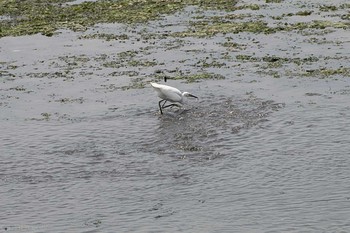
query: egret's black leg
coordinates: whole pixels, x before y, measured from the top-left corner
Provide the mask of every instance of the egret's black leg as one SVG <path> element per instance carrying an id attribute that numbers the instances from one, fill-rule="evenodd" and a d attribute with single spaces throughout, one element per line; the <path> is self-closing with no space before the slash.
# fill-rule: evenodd
<path id="1" fill-rule="evenodd" d="M 162 109 L 161 103 L 164 101 L 167 101 L 165 100 L 161 100 L 160 102 L 159 100 L 159 105 L 160 113 L 163 114 Z"/>
<path id="2" fill-rule="evenodd" d="M 164 107 L 167 101 L 166 99 L 162 106 L 162 109 Z"/>

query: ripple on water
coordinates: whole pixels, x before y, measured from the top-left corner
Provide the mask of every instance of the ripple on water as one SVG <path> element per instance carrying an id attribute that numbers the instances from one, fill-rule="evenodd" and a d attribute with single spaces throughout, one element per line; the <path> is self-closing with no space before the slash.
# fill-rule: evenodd
<path id="1" fill-rule="evenodd" d="M 225 147 L 231 147 L 233 142 L 240 139 L 236 135 L 242 133 L 246 130 L 268 121 L 268 117 L 271 113 L 280 109 L 284 105 L 277 103 L 257 98 L 252 94 L 245 98 L 235 98 L 223 96 L 216 97 L 212 96 L 205 97 L 194 107 L 183 110 L 169 110 L 160 117 L 160 124 L 157 130 L 157 137 L 151 142 L 142 143 L 142 147 L 148 151 L 163 154 L 167 154 L 181 158 L 190 157 L 195 160 L 209 160 L 221 157 L 230 152 L 225 150 Z"/>

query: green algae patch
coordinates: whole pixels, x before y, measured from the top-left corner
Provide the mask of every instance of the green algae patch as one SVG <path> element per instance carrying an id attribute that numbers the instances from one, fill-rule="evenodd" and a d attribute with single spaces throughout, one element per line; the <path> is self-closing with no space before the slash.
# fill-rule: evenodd
<path id="1" fill-rule="evenodd" d="M 331 69 L 323 68 L 311 70 L 307 70 L 301 75 L 307 77 L 311 76 L 312 77 L 317 76 L 322 78 L 326 78 L 331 76 L 335 76 L 336 75 L 346 77 L 350 77 L 350 68 L 344 67 L 340 67 L 336 69 Z"/>
<path id="2" fill-rule="evenodd" d="M 236 55 L 236 59 L 240 61 L 247 61 L 254 62 L 261 61 L 257 58 L 252 56 L 253 55 L 240 54 L 238 55 Z"/>
<path id="3" fill-rule="evenodd" d="M 281 0 L 265 0 L 266 3 L 280 3 L 283 1 Z"/>
<path id="4" fill-rule="evenodd" d="M 46 120 L 46 121 L 50 120 L 51 116 L 51 114 L 46 112 L 45 113 L 41 113 L 42 119 L 39 120 Z"/>
<path id="5" fill-rule="evenodd" d="M 158 65 L 158 62 L 155 60 L 149 60 L 141 59 L 139 60 L 131 60 L 126 63 L 130 66 L 137 67 L 143 66 L 144 67 L 152 67 Z"/>
<path id="6" fill-rule="evenodd" d="M 84 98 L 80 97 L 81 98 L 61 98 L 57 100 L 55 100 L 55 102 L 62 103 L 62 104 L 73 103 L 77 103 L 81 104 L 84 103 L 85 99 L 84 101 Z"/>
<path id="7" fill-rule="evenodd" d="M 184 80 L 189 83 L 196 82 L 201 81 L 199 80 L 212 79 L 210 80 L 217 79 L 225 79 L 225 76 L 219 74 L 211 73 L 203 73 L 199 74 L 183 75 L 181 75 L 177 76 L 172 79 L 183 80 Z"/>
<path id="8" fill-rule="evenodd" d="M 236 50 L 242 50 L 246 48 L 246 45 L 233 42 L 229 41 L 225 41 L 227 42 L 221 43 L 221 45 L 229 50 L 235 51 Z"/>
<path id="9" fill-rule="evenodd" d="M 237 1 L 209 0 L 191 0 L 175 1 L 153 0 L 143 1 L 145 0 L 128 0 L 110 1 L 106 0 L 69 5 L 63 0 L 52 0 L 48 1 L 34 0 L 21 1 L 9 0 L 0 0 L 0 15 L 7 18 L 0 21 L 0 37 L 9 36 L 16 36 L 40 33 L 51 37 L 57 29 L 65 28 L 77 31 L 82 31 L 95 24 L 100 23 L 123 23 L 127 24 L 138 23 L 143 23 L 157 19 L 165 14 L 171 14 L 182 9 L 186 6 L 193 5 L 206 9 L 229 10 L 233 10 Z"/>
<path id="10" fill-rule="evenodd" d="M 268 27 L 266 22 L 260 21 L 254 21 L 250 22 L 218 22 L 210 24 L 206 22 L 197 24 L 192 26 L 189 30 L 182 32 L 177 32 L 172 34 L 173 36 L 178 37 L 210 37 L 220 33 L 224 34 L 231 33 L 237 34 L 241 32 L 264 33 L 271 33 L 274 28 Z"/>
<path id="11" fill-rule="evenodd" d="M 98 23 L 122 23 L 127 24 L 144 23 L 158 19 L 164 15 L 175 13 L 190 5 L 199 7 L 205 10 L 220 10 L 228 12 L 233 12 L 237 10 L 259 10 L 261 6 L 254 4 L 249 4 L 236 6 L 237 1 L 209 0 L 184 0 L 180 1 L 148 0 L 126 0 L 112 1 L 106 0 L 89 2 L 85 2 L 78 4 L 66 4 L 67 0 L 51 0 L 47 1 L 37 0 L 18 1 L 12 0 L 0 0 L 0 14 L 3 18 L 0 22 L 0 37 L 9 36 L 16 36 L 40 33 L 47 36 L 51 36 L 59 29 L 70 29 L 76 31 L 83 31 L 92 26 Z M 168 35 L 176 37 L 209 37 L 219 34 L 247 32 L 268 34 L 280 31 L 302 30 L 314 28 L 314 29 L 337 28 L 349 29 L 349 22 L 314 21 L 310 23 L 303 22 L 292 24 L 272 26 L 261 20 L 254 20 L 243 22 L 237 20 L 249 17 L 249 14 L 244 15 L 234 14 L 231 13 L 223 17 L 212 17 L 204 21 L 194 21 L 187 31 L 173 33 Z M 83 36 L 80 38 L 89 39 L 120 40 L 125 40 L 129 39 L 127 35 L 97 34 Z M 320 7 L 320 11 L 334 11 L 334 7 L 325 5 Z M 306 16 L 310 15 L 312 11 L 299 11 L 295 15 Z M 265 0 L 268 2 L 282 2 L 278 0 Z M 342 17 L 347 20 L 348 15 Z M 346 9 L 349 6 L 341 6 Z"/>
<path id="12" fill-rule="evenodd" d="M 325 12 L 330 11 L 336 11 L 337 9 L 337 7 L 333 5 L 323 5 L 319 7 L 320 11 L 327 11 Z"/>
<path id="13" fill-rule="evenodd" d="M 226 63 L 215 61 L 217 60 L 211 60 L 211 61 L 207 59 L 202 59 L 198 61 L 197 61 L 195 65 L 197 67 L 205 68 L 209 68 L 211 67 L 216 68 L 227 67 Z"/>
<path id="14" fill-rule="evenodd" d="M 115 35 L 116 34 L 99 33 L 94 33 L 96 34 L 85 35 L 79 36 L 78 39 L 99 39 L 108 41 L 121 40 L 128 40 L 129 38 L 129 36 L 125 34 Z"/>
<path id="15" fill-rule="evenodd" d="M 304 10 L 306 11 L 299 11 L 296 13 L 295 14 L 295 15 L 300 16 L 308 16 L 312 14 L 314 12 L 312 11 Z"/>
<path id="16" fill-rule="evenodd" d="M 291 24 L 287 26 L 286 27 L 287 30 L 295 30 L 314 29 L 323 29 L 330 28 L 345 29 L 349 29 L 350 27 L 350 23 L 348 22 L 336 22 L 321 20 L 314 20 L 316 21 L 308 22 L 301 22 L 293 24 Z"/>
<path id="17" fill-rule="evenodd" d="M 128 50 L 128 51 L 121 52 L 117 54 L 117 57 L 111 58 L 112 57 L 103 56 L 95 59 L 96 61 L 101 62 L 102 66 L 109 68 L 115 68 L 128 67 L 126 66 L 133 67 L 152 67 L 158 65 L 164 65 L 164 63 L 160 63 L 155 59 L 150 60 L 142 58 L 137 57 L 137 55 L 141 54 L 142 55 L 141 51 L 132 50 Z"/>
<path id="18" fill-rule="evenodd" d="M 305 63 L 310 63 L 319 61 L 319 58 L 313 56 L 302 58 L 292 58 L 273 56 L 255 57 L 251 55 L 239 54 L 240 55 L 236 55 L 236 59 L 242 61 L 257 62 L 276 63 L 294 63 L 298 65 Z"/>
<path id="19" fill-rule="evenodd" d="M 257 21 L 239 22 L 228 22 L 223 17 L 222 21 L 218 20 L 218 16 L 214 22 L 209 20 L 196 22 L 192 22 L 192 24 L 187 31 L 177 32 L 171 34 L 172 36 L 181 38 L 186 37 L 196 37 L 201 38 L 208 37 L 212 37 L 218 34 L 226 34 L 231 33 L 235 34 L 243 32 L 248 32 L 257 34 L 261 33 L 266 34 L 270 34 L 283 31 L 290 31 L 297 30 L 301 31 L 311 29 L 324 29 L 328 28 L 341 29 L 350 29 L 350 22 L 338 22 L 315 20 L 311 22 L 300 22 L 292 24 L 280 24 L 276 26 L 269 26 L 266 22 L 258 20 Z"/>

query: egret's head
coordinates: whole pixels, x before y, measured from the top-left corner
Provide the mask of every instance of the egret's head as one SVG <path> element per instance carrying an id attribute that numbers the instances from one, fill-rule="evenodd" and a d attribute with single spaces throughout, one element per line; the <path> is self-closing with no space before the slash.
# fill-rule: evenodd
<path id="1" fill-rule="evenodd" d="M 191 97 L 199 99 L 197 98 L 199 97 L 192 95 L 194 94 L 188 93 L 190 92 L 185 92 L 184 91 L 183 96 L 187 97 Z"/>

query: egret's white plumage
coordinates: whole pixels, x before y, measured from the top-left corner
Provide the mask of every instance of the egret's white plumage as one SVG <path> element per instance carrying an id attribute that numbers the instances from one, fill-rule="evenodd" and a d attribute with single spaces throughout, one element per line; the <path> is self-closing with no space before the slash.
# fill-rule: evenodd
<path id="1" fill-rule="evenodd" d="M 162 99 L 163 100 L 159 101 L 159 106 L 161 114 L 162 114 L 162 108 L 164 108 L 172 106 L 182 106 L 182 105 L 184 98 L 182 97 L 190 97 L 199 98 L 187 92 L 182 92 L 176 88 L 166 85 L 150 82 L 151 85 L 157 93 L 158 97 Z M 166 106 L 164 106 L 167 101 L 169 101 L 173 103 L 173 104 Z M 160 104 L 164 101 L 163 105 Z"/>

